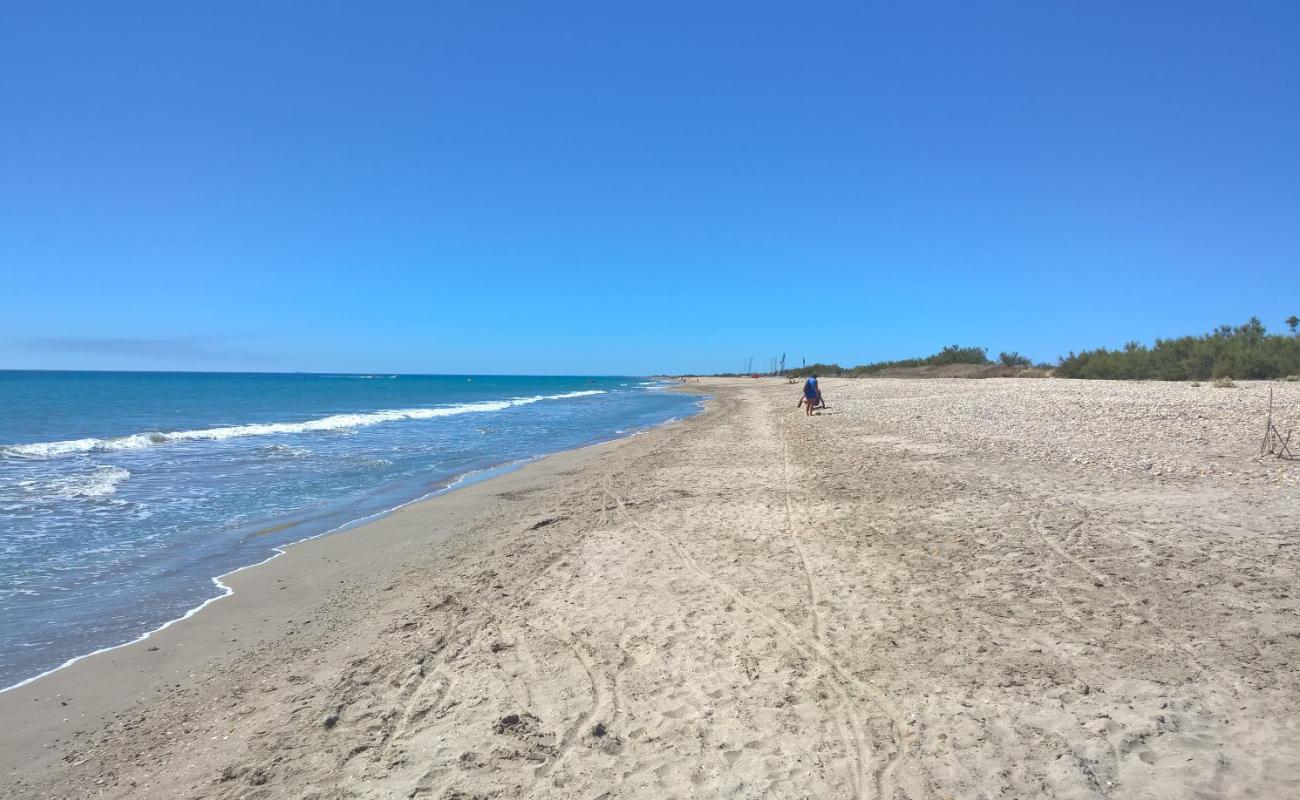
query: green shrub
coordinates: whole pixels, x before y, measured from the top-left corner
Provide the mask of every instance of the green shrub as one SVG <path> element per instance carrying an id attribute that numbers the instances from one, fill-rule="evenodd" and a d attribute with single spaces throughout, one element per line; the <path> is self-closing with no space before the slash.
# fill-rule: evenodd
<path id="1" fill-rule="evenodd" d="M 993 363 L 987 358 L 987 349 L 979 347 L 962 347 L 957 344 L 943 348 L 940 352 L 927 357 L 879 362 L 854 367 L 852 371 L 853 375 L 863 375 L 881 372 L 888 369 L 909 368 L 955 364 L 987 365 Z"/>
<path id="2" fill-rule="evenodd" d="M 846 369 L 836 364 L 815 364 L 788 371 L 784 374 L 793 377 L 805 377 L 809 375 L 828 375 L 837 376 L 844 375 L 859 376 L 877 373 L 892 368 L 904 368 L 953 364 L 968 364 L 985 365 L 993 363 L 987 358 L 987 349 L 978 347 L 964 347 L 953 345 L 944 348 L 938 353 L 927 357 L 874 363 Z"/>
<path id="3" fill-rule="evenodd" d="M 1170 339 L 1158 339 L 1151 348 L 1132 341 L 1121 350 L 1097 349 L 1061 357 L 1056 373 L 1058 377 L 1108 379 L 1208 380 L 1232 375 L 1244 379 L 1269 379 L 1300 372 L 1300 337 L 1268 334 L 1257 317 L 1238 327 L 1223 326 L 1208 334 Z"/>
<path id="4" fill-rule="evenodd" d="M 783 374 L 789 377 L 807 377 L 811 375 L 824 376 L 838 376 L 847 374 L 851 371 L 845 369 L 834 363 L 828 364 L 816 363 L 799 368 L 788 370 Z"/>

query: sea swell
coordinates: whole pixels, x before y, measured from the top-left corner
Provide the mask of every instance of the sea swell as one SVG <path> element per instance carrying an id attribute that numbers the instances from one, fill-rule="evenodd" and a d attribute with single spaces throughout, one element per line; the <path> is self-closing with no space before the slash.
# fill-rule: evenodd
<path id="1" fill-rule="evenodd" d="M 170 432 L 143 432 L 119 437 L 82 439 L 9 445 L 0 447 L 0 456 L 20 458 L 49 458 L 82 453 L 130 450 L 181 442 L 217 441 L 240 437 L 343 430 L 403 420 L 419 420 L 473 413 L 495 412 L 543 401 L 558 400 L 605 394 L 604 390 L 587 390 L 550 395 L 542 395 L 423 408 L 394 409 L 371 412 L 340 414 L 298 422 L 260 423 Z"/>

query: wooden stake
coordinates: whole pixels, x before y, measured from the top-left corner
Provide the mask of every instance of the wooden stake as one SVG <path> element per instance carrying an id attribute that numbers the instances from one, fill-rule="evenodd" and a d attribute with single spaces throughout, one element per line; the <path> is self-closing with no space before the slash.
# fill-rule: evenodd
<path id="1" fill-rule="evenodd" d="M 1273 401 L 1273 387 L 1269 386 L 1269 397 L 1265 431 L 1264 438 L 1261 445 L 1260 456 L 1266 455 L 1272 451 L 1271 442 L 1273 427 L 1271 416 Z"/>

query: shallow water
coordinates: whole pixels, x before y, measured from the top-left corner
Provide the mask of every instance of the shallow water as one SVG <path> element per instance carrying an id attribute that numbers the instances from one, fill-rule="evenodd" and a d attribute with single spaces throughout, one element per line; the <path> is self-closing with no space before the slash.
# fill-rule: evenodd
<path id="1" fill-rule="evenodd" d="M 631 433 L 697 411 L 698 399 L 663 391 L 663 384 L 638 378 L 267 374 L 0 372 L 0 687 L 12 685 L 85 653 L 130 641 L 223 593 L 212 578 L 269 557 L 281 545 L 332 530 L 436 491 L 469 473 Z"/>

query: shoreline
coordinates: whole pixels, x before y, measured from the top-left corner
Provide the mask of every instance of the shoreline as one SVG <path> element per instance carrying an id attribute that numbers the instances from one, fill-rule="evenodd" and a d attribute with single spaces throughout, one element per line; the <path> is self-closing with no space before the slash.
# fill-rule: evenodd
<path id="1" fill-rule="evenodd" d="M 438 489 L 388 509 L 373 513 L 322 532 L 308 535 L 294 541 L 271 547 L 271 554 L 261 560 L 212 577 L 208 579 L 222 592 L 185 611 L 181 616 L 166 621 L 128 641 L 104 647 L 69 659 L 57 666 L 7 687 L 0 688 L 0 695 L 29 685 L 89 658 L 143 642 L 158 633 L 191 618 L 212 604 L 234 594 L 234 590 L 224 580 L 237 574 L 261 566 L 288 553 L 288 549 L 309 541 L 348 532 L 384 518 L 408 506 L 425 501 L 473 483 L 476 475 L 491 473 L 478 480 L 488 480 L 550 456 L 595 445 L 585 445 L 578 448 L 516 461 L 462 474 Z"/>
<path id="2" fill-rule="evenodd" d="M 191 618 L 212 604 L 233 595 L 234 591 L 225 581 L 229 577 L 268 563 L 286 553 L 288 549 L 310 541 L 353 531 L 394 514 L 407 507 L 430 500 L 473 484 L 504 475 L 550 457 L 635 437 L 681 421 L 675 416 L 649 428 L 619 433 L 610 438 L 600 438 L 573 448 L 544 453 L 454 475 L 442 486 L 392 506 L 270 548 L 271 552 L 265 558 L 209 578 L 221 593 L 208 598 L 176 617 L 167 620 L 127 641 L 99 648 L 70 658 L 56 666 L 0 689 L 0 697 L 11 691 L 27 686 L 92 657 L 144 642 L 154 635 Z M 666 390 L 695 394 L 704 394 L 678 382 Z M 700 410 L 690 416 L 696 416 L 704 411 L 702 404 Z M 289 522 L 285 525 L 295 525 L 299 523 Z"/>
<path id="3" fill-rule="evenodd" d="M 746 379 L 702 382 L 712 397 L 706 412 L 644 434 L 567 452 L 401 510 L 344 536 L 319 537 L 229 579 L 234 595 L 182 624 L 0 696 L 0 795 L 37 800 L 82 797 L 209 800 L 329 798 L 812 796 L 833 798 L 983 796 L 1127 797 L 1292 797 L 1300 776 L 1296 574 L 1294 465 L 1262 463 L 1240 432 L 1254 419 L 1261 384 L 1224 394 L 1163 385 L 827 379 L 832 408 L 811 418 L 795 412 L 787 384 Z"/>
<path id="4" fill-rule="evenodd" d="M 40 719 L 41 703 L 68 703 L 66 698 L 92 696 L 90 703 L 78 702 L 79 719 L 93 721 L 88 727 L 102 726 L 125 708 L 143 702 L 147 691 L 158 691 L 153 654 L 167 651 L 177 659 L 165 668 L 172 673 L 193 676 L 200 663 L 238 660 L 237 638 L 225 642 L 215 632 L 228 626 L 256 629 L 263 636 L 293 621 L 294 609 L 320 597 L 296 596 L 276 604 L 277 584 L 298 578 L 319 591 L 321 580 L 310 573 L 309 560 L 320 558 L 340 563 L 334 556 L 366 550 L 369 535 L 387 540 L 375 547 L 380 562 L 396 560 L 396 550 L 412 546 L 405 535 L 417 520 L 432 526 L 418 537 L 428 545 L 443 546 L 473 520 L 501 504 L 500 495 L 543 487 L 558 474 L 577 469 L 605 454 L 708 415 L 712 396 L 696 387 L 677 385 L 667 389 L 700 396 L 700 411 L 687 417 L 671 419 L 647 429 L 462 475 L 446 486 L 384 512 L 279 547 L 265 559 L 211 579 L 226 591 L 133 640 L 89 653 L 0 692 L 0 716 L 8 721 L 10 731 L 23 731 L 23 738 L 14 742 L 0 733 L 0 776 L 33 769 L 61 742 L 73 718 Z M 271 626 L 270 630 L 250 622 L 253 613 Z M 492 473 L 474 480 L 475 473 Z M 53 740 L 36 744 L 49 735 Z"/>

